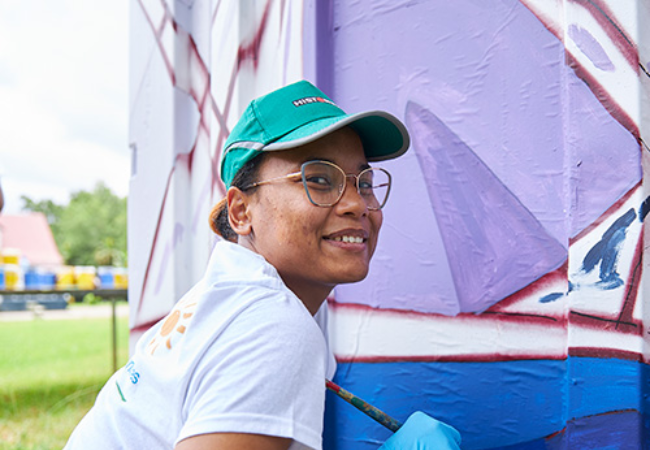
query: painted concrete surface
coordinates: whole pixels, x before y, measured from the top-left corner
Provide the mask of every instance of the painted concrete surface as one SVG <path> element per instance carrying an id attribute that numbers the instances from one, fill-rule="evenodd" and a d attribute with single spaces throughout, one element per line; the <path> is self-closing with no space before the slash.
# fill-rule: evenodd
<path id="1" fill-rule="evenodd" d="M 402 158 L 381 165 L 394 173 L 395 185 L 384 213 L 384 227 L 368 280 L 338 288 L 330 299 L 330 340 L 340 365 L 335 382 L 401 420 L 417 408 L 448 421 L 462 432 L 466 449 L 633 449 L 650 445 L 650 408 L 647 402 L 648 361 L 646 219 L 650 201 L 643 177 L 650 163 L 646 135 L 650 129 L 649 4 L 646 0 L 544 0 L 444 1 L 328 0 L 182 1 L 132 0 L 131 146 L 135 155 L 130 208 L 131 327 L 133 340 L 164 315 L 201 274 L 213 241 L 205 224 L 208 210 L 225 192 L 215 169 L 225 137 L 250 99 L 301 78 L 310 79 L 350 113 L 375 108 L 388 110 L 405 121 L 413 139 L 411 150 Z M 334 398 L 327 401 L 326 449 L 375 449 L 388 434 L 365 417 Z"/>

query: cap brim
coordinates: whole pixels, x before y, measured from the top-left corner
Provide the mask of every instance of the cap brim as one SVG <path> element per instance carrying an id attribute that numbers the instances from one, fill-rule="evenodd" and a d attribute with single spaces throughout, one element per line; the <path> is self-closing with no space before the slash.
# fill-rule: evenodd
<path id="1" fill-rule="evenodd" d="M 362 142 L 367 161 L 381 161 L 395 158 L 405 153 L 408 149 L 410 142 L 408 131 L 399 119 L 384 111 L 369 111 L 360 113 L 327 118 L 308 123 L 285 135 L 273 142 L 265 146 L 260 150 L 265 151 L 287 150 L 305 145 L 348 125 L 357 132 Z"/>

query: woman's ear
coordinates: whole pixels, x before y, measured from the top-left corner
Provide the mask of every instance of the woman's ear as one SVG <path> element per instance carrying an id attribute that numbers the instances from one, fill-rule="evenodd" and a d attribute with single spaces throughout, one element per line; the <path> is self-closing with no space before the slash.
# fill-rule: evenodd
<path id="1" fill-rule="evenodd" d="M 252 224 L 250 210 L 250 199 L 247 194 L 236 187 L 230 187 L 227 192 L 226 196 L 228 207 L 228 218 L 231 227 L 236 234 L 242 236 L 251 234 L 252 230 Z"/>

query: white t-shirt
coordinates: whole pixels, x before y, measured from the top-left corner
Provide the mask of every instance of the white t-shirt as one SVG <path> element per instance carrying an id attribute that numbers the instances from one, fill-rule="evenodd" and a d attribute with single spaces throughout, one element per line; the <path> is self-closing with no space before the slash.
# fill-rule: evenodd
<path id="1" fill-rule="evenodd" d="M 321 449 L 326 376 L 332 377 L 334 369 L 323 332 L 300 300 L 286 287 L 273 267 L 260 256 L 238 245 L 223 241 L 215 246 L 205 275 L 176 305 L 169 315 L 143 335 L 127 365 L 114 374 L 98 395 L 95 405 L 75 429 L 65 449 L 172 449 L 180 440 L 195 435 L 217 432 L 253 433 L 293 438 L 291 449 Z"/>

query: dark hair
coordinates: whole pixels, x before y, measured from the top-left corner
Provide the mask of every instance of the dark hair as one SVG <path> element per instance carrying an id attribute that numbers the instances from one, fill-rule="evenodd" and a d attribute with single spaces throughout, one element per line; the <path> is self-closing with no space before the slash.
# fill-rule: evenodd
<path id="1" fill-rule="evenodd" d="M 224 198 L 214 206 L 210 214 L 209 220 L 211 229 L 218 235 L 227 240 L 233 242 L 237 242 L 238 236 L 230 225 L 228 215 L 228 208 L 226 198 Z M 231 184 L 232 187 L 236 187 L 243 191 L 253 189 L 248 187 L 256 181 L 263 160 L 264 153 L 260 152 L 261 153 L 245 163 L 239 171 L 235 175 Z"/>

